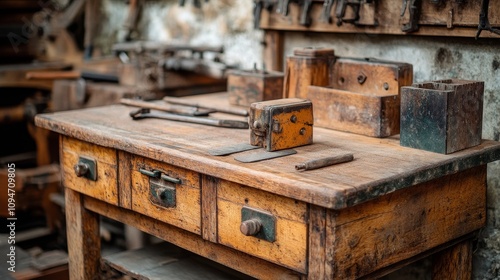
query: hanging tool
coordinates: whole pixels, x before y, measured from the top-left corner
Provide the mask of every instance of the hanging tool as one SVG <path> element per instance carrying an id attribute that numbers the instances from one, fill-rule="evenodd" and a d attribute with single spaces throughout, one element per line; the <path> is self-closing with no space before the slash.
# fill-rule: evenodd
<path id="1" fill-rule="evenodd" d="M 247 110 L 245 109 L 232 108 L 226 107 L 228 108 L 214 107 L 206 106 L 195 102 L 183 99 L 174 97 L 168 97 L 168 96 L 163 98 L 163 100 L 171 104 L 187 106 L 198 108 L 206 109 L 208 110 L 212 110 L 215 112 L 217 112 L 229 114 L 241 116 L 247 116 L 249 115 Z"/>
<path id="2" fill-rule="evenodd" d="M 304 0 L 302 6 L 302 11 L 299 23 L 303 26 L 308 27 L 311 25 L 312 21 L 310 16 L 310 12 L 313 0 Z"/>
<path id="3" fill-rule="evenodd" d="M 349 162 L 353 160 L 354 159 L 353 154 L 343 154 L 345 155 L 326 157 L 324 158 L 307 161 L 307 162 L 295 165 L 295 169 L 298 170 L 309 170 L 316 169 L 341 163 Z"/>
<path id="4" fill-rule="evenodd" d="M 325 0 L 323 6 L 322 15 L 321 13 L 320 21 L 328 23 L 332 23 L 332 20 L 331 11 L 333 7 L 333 5 L 335 1 L 333 0 Z"/>
<path id="5" fill-rule="evenodd" d="M 421 0 L 411 0 L 409 7 L 407 7 L 407 0 L 403 0 L 403 5 L 401 13 L 401 17 L 403 17 L 407 8 L 409 11 L 409 22 L 403 25 L 402 30 L 404 32 L 414 32 L 418 30 L 418 21 L 420 16 L 421 4 Z"/>
<path id="6" fill-rule="evenodd" d="M 254 7 L 253 11 L 254 15 L 254 27 L 255 29 L 259 29 L 260 22 L 262 10 L 265 9 L 269 12 L 271 12 L 272 8 L 274 7 L 275 1 L 271 0 L 254 0 Z"/>
<path id="7" fill-rule="evenodd" d="M 490 24 L 488 16 L 489 12 L 489 0 L 482 0 L 481 7 L 481 9 L 479 17 L 479 21 L 478 30 L 475 37 L 476 41 L 478 39 L 482 31 L 485 30 L 489 31 L 498 35 L 500 35 L 500 30 L 492 27 Z"/>
<path id="8" fill-rule="evenodd" d="M 171 105 L 169 104 L 160 104 L 146 101 L 124 98 L 123 97 L 120 101 L 121 104 L 138 107 L 152 109 L 172 113 L 189 116 L 207 116 L 211 113 L 215 112 L 215 110 L 203 109 L 191 107 Z"/>
<path id="9" fill-rule="evenodd" d="M 192 123 L 200 124 L 219 127 L 231 128 L 244 129 L 248 129 L 249 127 L 248 123 L 244 121 L 207 118 L 206 117 L 192 116 L 181 115 L 168 113 L 153 112 L 148 108 L 140 108 L 129 113 L 133 120 L 138 120 L 148 118 L 155 118 L 176 121 Z"/>

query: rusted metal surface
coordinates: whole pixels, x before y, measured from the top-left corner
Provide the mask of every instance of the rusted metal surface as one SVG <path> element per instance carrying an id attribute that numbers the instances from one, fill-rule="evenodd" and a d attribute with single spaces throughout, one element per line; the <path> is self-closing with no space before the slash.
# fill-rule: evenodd
<path id="1" fill-rule="evenodd" d="M 276 151 L 305 145 L 313 143 L 313 105 L 309 100 L 294 98 L 285 98 L 281 99 L 253 103 L 250 108 L 250 113 L 249 122 L 251 130 L 250 137 L 250 144 L 263 147 L 268 151 Z"/>
<path id="2" fill-rule="evenodd" d="M 403 87 L 401 94 L 401 129 L 400 144 L 404 146 L 440 153 L 448 154 L 481 144 L 482 128 L 484 82 L 455 79 L 450 79 L 414 84 L 410 87 Z"/>

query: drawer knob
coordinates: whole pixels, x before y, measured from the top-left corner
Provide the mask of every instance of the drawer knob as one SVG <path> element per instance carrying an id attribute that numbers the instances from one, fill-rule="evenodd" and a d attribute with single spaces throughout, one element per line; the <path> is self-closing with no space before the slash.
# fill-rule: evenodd
<path id="1" fill-rule="evenodd" d="M 74 165 L 74 170 L 77 177 L 81 177 L 86 175 L 89 171 L 90 168 L 88 164 L 81 162 L 78 163 Z"/>
<path id="2" fill-rule="evenodd" d="M 240 226 L 240 232 L 246 236 L 253 236 L 257 234 L 261 229 L 262 225 L 259 219 L 252 219 L 244 221 L 243 221 Z"/>

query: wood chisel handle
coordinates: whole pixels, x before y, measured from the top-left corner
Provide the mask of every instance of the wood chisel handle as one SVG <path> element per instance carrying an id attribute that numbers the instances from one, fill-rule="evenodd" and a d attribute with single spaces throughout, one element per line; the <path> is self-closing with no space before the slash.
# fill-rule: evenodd
<path id="1" fill-rule="evenodd" d="M 346 155 L 335 156 L 312 160 L 301 164 L 296 165 L 295 168 L 297 170 L 310 170 L 324 167 L 329 166 L 336 164 L 352 161 L 354 158 L 353 159 L 353 154 L 344 154 Z"/>
<path id="2" fill-rule="evenodd" d="M 203 109 L 186 107 L 187 106 L 180 106 L 165 104 L 160 104 L 152 102 L 147 101 L 130 99 L 126 98 L 122 98 L 120 101 L 121 104 L 132 106 L 136 107 L 145 108 L 178 114 L 190 116 L 207 116 L 211 113 L 215 112 L 216 110 Z"/>
<path id="3" fill-rule="evenodd" d="M 247 110 L 245 109 L 229 108 L 218 108 L 201 105 L 195 102 L 178 98 L 172 97 L 164 97 L 163 100 L 171 104 L 174 104 L 188 106 L 214 110 L 218 112 L 224 113 L 241 116 L 247 116 L 249 115 Z"/>
<path id="4" fill-rule="evenodd" d="M 45 80 L 64 79 L 77 79 L 81 77 L 81 73 L 78 71 L 32 71 L 26 73 L 26 79 L 31 80 Z"/>

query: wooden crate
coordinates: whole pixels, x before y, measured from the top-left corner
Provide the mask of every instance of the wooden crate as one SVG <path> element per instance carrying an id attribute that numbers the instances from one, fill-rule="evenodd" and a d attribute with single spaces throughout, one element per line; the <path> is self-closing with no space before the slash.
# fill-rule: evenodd
<path id="1" fill-rule="evenodd" d="M 228 83 L 227 87 L 229 103 L 233 105 L 249 106 L 253 103 L 263 101 L 278 99 L 282 98 L 283 90 L 283 84 L 284 74 L 281 72 L 235 70 L 228 73 Z"/>

